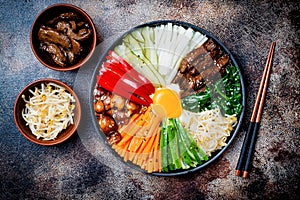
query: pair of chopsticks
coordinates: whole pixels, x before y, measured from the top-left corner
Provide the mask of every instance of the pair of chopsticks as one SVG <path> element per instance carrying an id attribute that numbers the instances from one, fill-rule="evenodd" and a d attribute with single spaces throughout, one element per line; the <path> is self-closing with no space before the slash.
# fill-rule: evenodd
<path id="1" fill-rule="evenodd" d="M 236 170 L 236 176 L 243 176 L 241 177 L 246 178 L 250 175 L 249 174 L 250 165 L 252 161 L 252 157 L 254 150 L 256 140 L 259 127 L 264 104 L 265 100 L 270 73 L 274 51 L 275 46 L 275 42 L 272 42 L 267 59 L 262 78 L 260 84 L 255 103 L 252 113 L 251 118 L 248 129 L 245 136 L 240 155 L 237 165 Z"/>

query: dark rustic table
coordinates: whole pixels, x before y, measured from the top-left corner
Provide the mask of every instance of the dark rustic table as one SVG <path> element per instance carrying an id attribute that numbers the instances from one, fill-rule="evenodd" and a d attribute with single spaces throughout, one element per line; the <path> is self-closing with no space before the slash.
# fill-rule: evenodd
<path id="1" fill-rule="evenodd" d="M 244 122 L 240 131 L 234 141 L 219 159 L 204 169 L 191 174 L 175 177 L 159 177 L 146 174 L 125 166 L 113 157 L 101 141 L 93 139 L 96 132 L 90 120 L 90 113 L 88 103 L 88 93 L 94 66 L 92 60 L 79 70 L 68 72 L 59 72 L 51 70 L 41 65 L 34 56 L 30 48 L 29 35 L 31 25 L 37 14 L 49 5 L 61 2 L 52 0 L 46 1 L 29 0 L 23 1 L 8 1 L 0 0 L 0 82 L 1 86 L 0 95 L 0 199 L 299 199 L 300 141 L 300 98 L 300 69 L 300 39 L 299 35 L 300 25 L 300 1 L 224 1 L 168 0 L 158 1 L 119 0 L 107 1 L 63 1 L 79 6 L 91 16 L 97 28 L 99 40 L 95 53 L 100 54 L 110 42 L 120 34 L 139 24 L 155 20 L 170 19 L 188 22 L 203 28 L 210 32 L 226 45 L 240 65 L 245 80 L 247 99 Z M 72 86 L 78 94 L 83 104 L 84 119 L 75 135 L 63 144 L 51 147 L 40 146 L 27 141 L 18 131 L 13 120 L 13 107 L 16 96 L 25 85 L 37 79 L 48 77 L 58 79 Z M 262 120 L 254 155 L 253 167 L 249 179 L 243 179 L 234 175 L 235 168 L 259 84 L 269 47 L 272 41 L 276 41 L 275 57 Z"/>

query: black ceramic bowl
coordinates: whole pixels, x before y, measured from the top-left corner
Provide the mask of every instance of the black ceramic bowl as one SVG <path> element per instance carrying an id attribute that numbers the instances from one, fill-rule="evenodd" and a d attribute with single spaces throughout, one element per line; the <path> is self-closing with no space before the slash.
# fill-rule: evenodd
<path id="1" fill-rule="evenodd" d="M 32 25 L 30 35 L 31 48 L 37 59 L 45 66 L 51 69 L 61 71 L 67 71 L 76 69 L 82 66 L 92 55 L 96 45 L 96 30 L 92 20 L 88 14 L 85 11 L 78 7 L 70 4 L 55 4 L 48 7 L 39 13 Z"/>
<path id="2" fill-rule="evenodd" d="M 152 173 L 153 175 L 164 176 L 173 176 L 191 173 L 206 167 L 219 158 L 223 153 L 230 146 L 238 132 L 240 128 L 243 119 L 245 106 L 245 90 L 243 78 L 238 64 L 230 52 L 223 43 L 219 41 L 216 37 L 209 32 L 199 27 L 185 22 L 169 20 L 164 20 L 162 21 L 155 21 L 147 23 L 137 26 L 125 33 L 112 44 L 103 55 L 99 58 L 99 62 L 96 67 L 93 75 L 92 80 L 90 94 L 90 107 L 93 121 L 97 131 L 102 137 L 106 144 L 108 148 L 112 150 L 112 157 L 113 155 L 123 160 L 123 158 L 118 155 L 112 148 L 110 144 L 108 144 L 107 139 L 103 132 L 99 126 L 98 119 L 95 113 L 94 107 L 95 97 L 94 91 L 97 84 L 97 75 L 99 75 L 99 70 L 102 64 L 106 59 L 106 57 L 109 51 L 114 49 L 114 47 L 122 43 L 122 38 L 135 30 L 145 27 L 149 26 L 150 27 L 154 27 L 171 23 L 174 25 L 182 26 L 184 29 L 190 28 L 197 32 L 199 32 L 205 35 L 210 38 L 221 48 L 223 52 L 229 55 L 231 64 L 239 69 L 240 83 L 241 99 L 242 109 L 239 115 L 237 120 L 237 124 L 226 141 L 227 144 L 219 150 L 215 151 L 209 159 L 209 160 L 200 165 L 196 166 L 196 167 L 185 170 L 178 170 L 167 173 L 163 172 L 156 172 Z M 140 170 L 142 169 L 140 168 L 130 162 L 125 162 L 135 169 Z M 147 171 L 141 170 L 145 172 Z"/>

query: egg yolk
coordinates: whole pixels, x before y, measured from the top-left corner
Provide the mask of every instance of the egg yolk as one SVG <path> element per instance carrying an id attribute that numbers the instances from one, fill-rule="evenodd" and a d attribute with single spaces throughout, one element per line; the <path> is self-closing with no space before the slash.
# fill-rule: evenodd
<path id="1" fill-rule="evenodd" d="M 180 116 L 182 112 L 181 102 L 180 101 L 179 95 L 174 91 L 170 89 L 166 88 L 160 88 L 156 90 L 152 98 L 153 102 L 153 108 L 154 112 L 155 112 L 163 117 L 174 118 L 176 118 Z"/>

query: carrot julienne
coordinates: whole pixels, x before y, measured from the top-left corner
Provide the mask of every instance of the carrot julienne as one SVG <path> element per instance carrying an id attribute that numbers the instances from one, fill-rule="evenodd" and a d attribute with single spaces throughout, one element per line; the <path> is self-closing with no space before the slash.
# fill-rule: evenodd
<path id="1" fill-rule="evenodd" d="M 112 146 L 112 148 L 126 161 L 130 161 L 135 164 L 139 166 L 150 173 L 153 172 L 160 172 L 161 170 L 159 145 L 160 135 L 160 128 L 161 118 L 155 115 L 149 106 L 145 113 L 139 115 L 133 119 L 126 125 L 119 129 L 122 136 L 122 140 Z"/>

